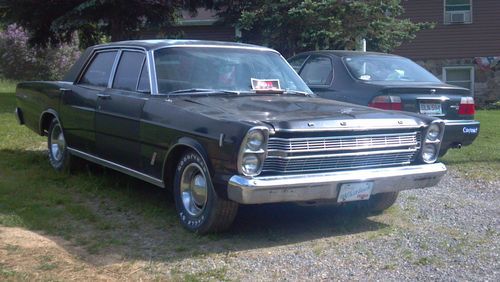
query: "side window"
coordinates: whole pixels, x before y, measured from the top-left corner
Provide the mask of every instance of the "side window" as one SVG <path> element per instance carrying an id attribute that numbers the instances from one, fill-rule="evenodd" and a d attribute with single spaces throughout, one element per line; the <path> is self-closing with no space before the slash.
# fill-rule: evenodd
<path id="1" fill-rule="evenodd" d="M 302 55 L 294 57 L 293 57 L 288 60 L 290 65 L 291 65 L 296 72 L 299 72 L 306 59 L 308 58 L 308 55 Z"/>
<path id="2" fill-rule="evenodd" d="M 333 69 L 331 59 L 327 57 L 321 56 L 313 57 L 308 60 L 305 64 L 301 71 L 300 75 L 305 82 L 309 85 L 330 85 L 333 78 Z"/>
<path id="3" fill-rule="evenodd" d="M 141 71 L 141 75 L 139 80 L 139 84 L 138 85 L 137 90 L 141 92 L 150 92 L 150 85 L 148 68 L 146 59 L 144 61 L 143 66 Z"/>
<path id="4" fill-rule="evenodd" d="M 111 70 L 114 63 L 117 51 L 110 51 L 106 52 L 100 52 L 95 55 L 92 61 L 82 77 L 79 83 L 84 84 L 95 86 L 103 87 L 107 87 L 110 76 Z"/>
<path id="5" fill-rule="evenodd" d="M 145 60 L 145 54 L 140 52 L 128 51 L 123 51 L 117 68 L 113 83 L 113 88 L 126 90 L 131 91 L 136 91 L 143 64 Z"/>

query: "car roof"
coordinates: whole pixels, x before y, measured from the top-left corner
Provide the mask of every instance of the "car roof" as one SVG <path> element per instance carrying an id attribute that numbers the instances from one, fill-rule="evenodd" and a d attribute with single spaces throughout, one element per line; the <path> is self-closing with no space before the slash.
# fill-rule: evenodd
<path id="1" fill-rule="evenodd" d="M 345 57 L 364 56 L 368 55 L 375 56 L 386 56 L 401 57 L 396 55 L 386 53 L 376 52 L 365 52 L 361 51 L 345 50 L 319 50 L 317 51 L 313 51 L 303 52 L 296 55 L 296 56 L 305 54 L 308 55 L 318 54 L 334 56 L 339 57 Z"/>
<path id="2" fill-rule="evenodd" d="M 134 47 L 141 48 L 147 50 L 153 50 L 161 48 L 170 47 L 175 47 L 177 46 L 182 47 L 191 46 L 195 47 L 199 46 L 220 47 L 238 48 L 247 49 L 256 49 L 260 50 L 275 51 L 272 49 L 256 45 L 239 43 L 231 42 L 217 41 L 199 40 L 190 40 L 168 39 L 152 39 L 150 40 L 137 40 L 121 41 L 96 45 L 91 47 L 94 49 L 104 48 L 123 47 Z"/>

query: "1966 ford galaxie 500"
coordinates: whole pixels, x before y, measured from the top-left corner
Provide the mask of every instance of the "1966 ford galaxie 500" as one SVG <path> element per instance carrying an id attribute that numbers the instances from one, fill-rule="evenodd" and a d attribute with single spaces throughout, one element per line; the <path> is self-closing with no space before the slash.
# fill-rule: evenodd
<path id="1" fill-rule="evenodd" d="M 39 134 L 48 136 L 49 162 L 57 170 L 66 170 L 79 158 L 100 164 L 162 187 L 172 190 L 181 224 L 190 231 L 205 233 L 227 229 L 235 217 L 239 204 L 328 201 L 338 204 L 354 201 L 367 210 L 379 211 L 392 206 L 400 190 L 429 187 L 437 184 L 446 171 L 445 165 L 436 162 L 444 129 L 442 121 L 432 117 L 409 113 L 386 111 L 314 97 L 311 91 L 277 51 L 258 46 L 208 41 L 150 40 L 121 42 L 89 47 L 61 82 L 23 82 L 18 85 L 16 114 L 19 121 Z"/>

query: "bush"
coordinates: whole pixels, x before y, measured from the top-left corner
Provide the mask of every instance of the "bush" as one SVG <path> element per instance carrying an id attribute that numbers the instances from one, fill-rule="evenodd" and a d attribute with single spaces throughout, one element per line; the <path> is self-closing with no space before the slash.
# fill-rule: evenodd
<path id="1" fill-rule="evenodd" d="M 71 42 L 67 44 L 60 44 L 56 46 L 43 48 L 30 46 L 28 42 L 30 36 L 22 27 L 12 24 L 7 27 L 6 30 L 0 32 L 0 75 L 8 79 L 21 80 L 60 80 L 80 55 L 77 38 L 75 35 Z"/>

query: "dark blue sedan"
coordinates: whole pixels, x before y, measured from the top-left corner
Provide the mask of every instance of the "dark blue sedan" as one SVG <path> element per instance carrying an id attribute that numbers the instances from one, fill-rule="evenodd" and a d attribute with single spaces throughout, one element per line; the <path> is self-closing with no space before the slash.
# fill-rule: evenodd
<path id="1" fill-rule="evenodd" d="M 411 60 L 403 57 L 384 53 L 329 50 L 301 53 L 287 60 L 303 79 L 314 93 L 324 98 L 336 100 L 388 110 L 400 110 L 438 117 L 444 120 L 446 125 L 445 134 L 440 153 L 444 156 L 448 149 L 470 145 L 479 133 L 480 123 L 474 120 L 475 109 L 474 100 L 469 90 L 461 87 L 445 84 L 429 72 Z"/>

